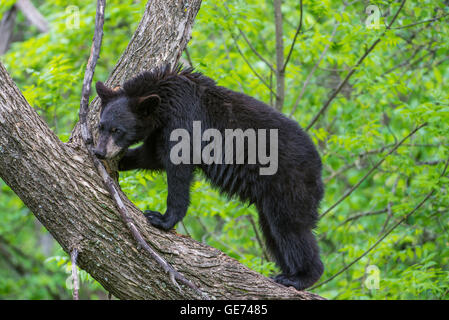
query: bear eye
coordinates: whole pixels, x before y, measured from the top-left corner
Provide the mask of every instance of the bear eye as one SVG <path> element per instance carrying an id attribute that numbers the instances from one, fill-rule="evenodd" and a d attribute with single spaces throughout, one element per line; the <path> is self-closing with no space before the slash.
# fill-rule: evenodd
<path id="1" fill-rule="evenodd" d="M 120 133 L 123 131 L 120 129 L 116 128 L 112 128 L 111 131 L 111 133 Z"/>

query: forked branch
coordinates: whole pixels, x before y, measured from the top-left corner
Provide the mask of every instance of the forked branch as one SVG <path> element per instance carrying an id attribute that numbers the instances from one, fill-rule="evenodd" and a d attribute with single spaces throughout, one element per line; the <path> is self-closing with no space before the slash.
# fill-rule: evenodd
<path id="1" fill-rule="evenodd" d="M 137 243 L 162 267 L 165 272 L 169 274 L 170 279 L 181 291 L 181 288 L 176 281 L 177 280 L 193 290 L 198 294 L 204 298 L 208 298 L 206 294 L 202 293 L 199 288 L 177 271 L 152 248 L 148 245 L 134 223 L 130 216 L 126 207 L 121 199 L 116 185 L 113 180 L 109 175 L 101 161 L 93 155 L 93 140 L 87 122 L 89 96 L 91 89 L 91 84 L 94 72 L 100 51 L 103 34 L 104 17 L 105 7 L 105 0 L 98 0 L 93 41 L 91 52 L 86 68 L 83 84 L 80 109 L 79 113 L 81 129 L 81 134 L 89 155 L 94 164 L 111 196 L 114 200 L 121 215 L 122 219 L 129 229 Z"/>

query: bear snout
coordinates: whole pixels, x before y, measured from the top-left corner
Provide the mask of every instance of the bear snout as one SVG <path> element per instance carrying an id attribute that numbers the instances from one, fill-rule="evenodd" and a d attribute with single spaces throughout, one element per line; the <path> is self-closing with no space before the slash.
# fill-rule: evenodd
<path id="1" fill-rule="evenodd" d="M 106 156 L 105 150 L 100 150 L 96 148 L 93 151 L 96 157 L 103 160 L 105 159 L 105 154 Z"/>

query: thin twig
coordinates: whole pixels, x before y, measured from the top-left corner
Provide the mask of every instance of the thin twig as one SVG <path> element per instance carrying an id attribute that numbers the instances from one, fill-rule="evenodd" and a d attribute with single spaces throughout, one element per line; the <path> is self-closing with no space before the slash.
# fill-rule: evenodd
<path id="1" fill-rule="evenodd" d="M 231 36 L 233 40 L 235 46 L 237 50 L 251 70 L 262 83 L 263 84 L 269 89 L 272 94 L 276 97 L 278 96 L 277 94 L 263 78 L 254 68 L 248 60 L 240 48 L 240 46 L 238 45 L 236 37 L 231 33 Z"/>
<path id="2" fill-rule="evenodd" d="M 338 170 L 334 172 L 329 176 L 324 179 L 324 183 L 326 184 L 344 172 L 357 166 L 356 165 L 355 163 L 351 163 L 343 166 Z"/>
<path id="3" fill-rule="evenodd" d="M 91 84 L 93 77 L 96 64 L 99 56 L 103 34 L 104 16 L 105 4 L 105 0 L 98 0 L 97 5 L 95 23 L 95 28 L 92 46 L 91 51 L 86 68 L 83 83 L 80 106 L 79 117 L 81 125 L 81 131 L 82 137 L 87 146 L 91 146 L 93 142 L 91 134 L 87 123 L 88 107 L 89 99 L 91 88 Z"/>
<path id="4" fill-rule="evenodd" d="M 181 224 L 183 228 L 186 233 L 186 235 L 190 237 L 191 239 L 192 237 L 186 226 L 183 221 L 184 220 L 181 220 Z"/>
<path id="5" fill-rule="evenodd" d="M 356 214 L 355 214 L 349 217 L 339 224 L 338 226 L 341 226 L 349 222 L 363 217 L 377 215 L 382 214 L 388 212 L 388 209 L 386 208 L 381 210 L 375 211 L 364 212 Z"/>
<path id="6" fill-rule="evenodd" d="M 302 28 L 303 22 L 303 0 L 300 0 L 300 20 L 294 37 L 288 54 L 286 59 L 283 65 L 282 70 L 285 71 L 288 63 L 290 59 L 298 36 Z"/>
<path id="7" fill-rule="evenodd" d="M 190 67 L 193 67 L 193 62 L 189 53 L 189 51 L 187 47 L 184 49 L 186 56 L 186 57 Z"/>
<path id="8" fill-rule="evenodd" d="M 87 123 L 88 103 L 92 80 L 97 60 L 98 60 L 103 34 L 105 0 L 98 0 L 97 5 L 97 10 L 95 26 L 95 30 L 91 52 L 86 69 L 83 83 L 81 103 L 79 115 L 80 119 L 82 137 L 86 146 L 88 153 L 96 168 L 103 180 L 111 196 L 115 201 L 122 218 L 140 247 L 144 248 L 147 253 L 162 267 L 165 272 L 169 274 L 169 277 L 173 284 L 181 290 L 180 285 L 175 281 L 177 280 L 191 289 L 203 298 L 208 299 L 207 295 L 199 290 L 199 288 L 178 272 L 169 264 L 152 248 L 148 245 L 131 218 L 126 207 L 121 199 L 117 186 L 109 175 L 104 166 L 99 159 L 94 156 L 93 151 L 93 140 Z"/>
<path id="9" fill-rule="evenodd" d="M 238 25 L 237 21 L 234 20 L 234 24 L 239 32 L 239 34 L 243 37 L 245 41 L 256 56 L 261 60 L 273 71 L 275 71 L 275 70 L 272 64 L 261 55 L 252 44 L 243 31 Z M 226 9 L 229 15 L 229 18 L 233 17 L 232 16 L 231 10 L 229 8 L 226 3 L 227 2 L 224 2 L 224 6 Z M 233 32 L 231 31 L 230 31 L 231 33 Z"/>
<path id="10" fill-rule="evenodd" d="M 427 123 L 424 123 L 417 127 L 412 131 L 397 144 L 380 160 L 353 186 L 347 191 L 345 193 L 342 197 L 326 210 L 320 217 L 321 218 L 327 214 L 331 211 L 356 190 L 374 171 L 384 162 L 386 158 L 394 152 L 410 137 L 415 134 L 418 130 L 427 125 Z"/>
<path id="11" fill-rule="evenodd" d="M 382 77 L 390 73 L 398 68 L 400 68 L 404 66 L 410 65 L 410 66 L 414 64 L 409 62 L 414 59 L 414 58 L 420 51 L 426 47 L 425 45 L 421 45 L 413 49 L 413 52 L 411 57 L 404 61 L 399 64 L 396 65 L 384 72 L 381 76 Z"/>
<path id="12" fill-rule="evenodd" d="M 262 250 L 262 252 L 264 256 L 267 261 L 271 261 L 270 260 L 268 253 L 266 252 L 264 244 L 261 237 L 260 236 L 257 227 L 253 218 L 251 214 L 247 214 L 246 217 L 249 221 L 251 224 L 256 236 L 256 238 Z"/>
<path id="13" fill-rule="evenodd" d="M 418 25 L 426 23 L 428 23 L 432 22 L 437 21 L 449 15 L 449 13 L 441 16 L 426 20 L 421 21 L 407 25 L 403 26 L 401 26 L 393 28 L 391 29 L 397 30 L 395 29 L 400 29 L 409 28 Z"/>
<path id="14" fill-rule="evenodd" d="M 393 217 L 393 212 L 392 210 L 393 202 L 389 201 L 387 207 L 388 214 L 386 219 L 383 225 L 379 234 L 379 235 L 383 233 L 387 227 L 391 218 Z M 400 176 L 397 177 L 392 189 L 391 194 L 393 196 L 395 195 L 396 191 L 400 178 Z"/>
<path id="15" fill-rule="evenodd" d="M 275 36 L 276 44 L 275 48 L 276 52 L 276 70 L 275 74 L 276 78 L 276 92 L 277 94 L 275 102 L 275 109 L 281 112 L 284 104 L 285 94 L 285 71 L 283 67 L 284 65 L 284 53 L 283 30 L 283 17 L 281 8 L 282 4 L 282 0 L 273 0 L 274 7 L 275 29 Z"/>
<path id="16" fill-rule="evenodd" d="M 439 160 L 424 161 L 420 161 L 416 162 L 416 165 L 429 165 L 431 166 L 439 164 L 445 161 L 441 159 Z"/>
<path id="17" fill-rule="evenodd" d="M 260 59 L 273 71 L 275 71 L 275 70 L 272 64 L 265 59 L 255 48 L 251 43 L 243 31 L 238 27 L 237 27 L 240 34 L 244 39 L 245 41 L 256 56 Z"/>
<path id="18" fill-rule="evenodd" d="M 79 300 L 79 278 L 77 268 L 77 263 L 78 251 L 75 247 L 71 252 L 71 269 L 73 284 L 72 292 L 73 298 L 73 300 Z"/>
<path id="19" fill-rule="evenodd" d="M 232 40 L 233 38 L 234 45 L 241 56 L 250 69 L 257 78 L 269 89 L 271 94 L 277 97 L 277 93 L 273 90 L 272 85 L 269 85 L 265 80 L 255 69 L 246 57 L 238 44 L 237 38 L 234 34 L 232 30 L 229 30 Z M 264 58 L 255 48 L 251 43 L 242 30 L 238 26 L 236 22 L 235 23 L 240 34 L 253 52 L 271 69 L 269 70 L 275 71 L 273 65 Z M 231 12 L 226 4 L 224 5 L 230 16 L 231 16 Z M 225 48 L 227 51 L 226 43 Z M 240 85 L 241 89 L 242 87 L 241 83 Z M 229 53 L 228 56 L 229 58 Z"/>
<path id="20" fill-rule="evenodd" d="M 221 36 L 222 36 L 224 41 L 223 42 L 224 47 L 226 54 L 226 56 L 229 62 L 229 66 L 230 66 L 232 70 L 235 70 L 233 62 L 230 56 L 230 51 L 226 43 L 226 41 L 224 38 L 223 32 L 222 31 Z M 244 87 L 243 86 L 240 80 L 238 80 L 238 77 L 233 77 L 237 82 L 239 85 L 241 92 L 245 93 Z"/>
<path id="21" fill-rule="evenodd" d="M 326 46 L 322 52 L 318 60 L 310 72 L 306 79 L 304 83 L 301 91 L 295 102 L 289 117 L 292 117 L 298 106 L 300 101 L 301 100 L 310 81 L 314 73 L 325 56 L 335 36 L 337 30 L 340 23 L 336 21 L 336 23 L 333 30 L 328 42 Z"/>
<path id="22" fill-rule="evenodd" d="M 401 4 L 395 15 L 390 23 L 386 28 L 386 29 L 376 40 L 365 52 L 361 58 L 360 58 L 356 64 L 347 75 L 340 83 L 323 106 L 319 111 L 313 118 L 309 125 L 304 129 L 307 131 L 314 125 L 321 116 L 328 108 L 331 103 L 346 84 L 351 76 L 355 73 L 358 68 L 362 63 L 366 57 L 370 54 L 385 35 L 387 31 L 391 29 L 391 27 L 397 18 L 405 4 L 406 0 L 402 0 Z"/>

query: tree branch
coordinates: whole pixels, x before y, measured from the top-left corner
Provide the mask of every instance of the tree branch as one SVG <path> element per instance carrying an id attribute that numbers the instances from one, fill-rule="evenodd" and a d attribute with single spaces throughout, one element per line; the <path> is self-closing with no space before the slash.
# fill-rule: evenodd
<path id="1" fill-rule="evenodd" d="M 363 217 L 376 215 L 385 213 L 389 212 L 387 208 L 384 209 L 375 211 L 364 212 L 352 215 L 340 223 L 338 226 L 341 226 L 351 221 L 356 220 Z"/>
<path id="2" fill-rule="evenodd" d="M 301 30 L 303 22 L 303 0 L 300 0 L 300 20 L 293 39 L 289 52 L 285 61 L 282 68 L 285 72 L 286 68 L 286 67 L 291 57 L 297 37 Z"/>
<path id="3" fill-rule="evenodd" d="M 284 64 L 284 53 L 283 30 L 283 18 L 281 8 L 282 0 L 273 0 L 274 7 L 275 25 L 276 49 L 276 73 L 275 71 L 276 79 L 276 92 L 275 107 L 278 111 L 282 111 L 283 106 L 285 97 L 285 69 L 283 68 Z"/>
<path id="4" fill-rule="evenodd" d="M 255 48 L 251 43 L 243 31 L 239 28 L 238 28 L 240 35 L 243 37 L 245 41 L 256 56 L 260 59 L 273 71 L 275 71 L 275 70 L 272 64 L 265 59 Z"/>
<path id="5" fill-rule="evenodd" d="M 449 12 L 448 14 L 445 14 L 438 17 L 434 17 L 434 18 L 421 21 L 407 25 L 403 26 L 401 26 L 393 28 L 391 28 L 395 30 L 398 29 L 403 29 L 412 27 L 418 25 L 426 23 L 428 23 L 432 22 L 437 21 L 446 17 L 449 16 Z"/>
<path id="6" fill-rule="evenodd" d="M 92 148 L 93 142 L 91 134 L 88 126 L 87 119 L 89 98 L 91 89 L 91 85 L 97 61 L 98 61 L 103 35 L 104 16 L 105 8 L 105 0 L 98 0 L 97 5 L 95 23 L 95 28 L 91 52 L 87 64 L 83 81 L 80 105 L 79 116 L 81 127 L 81 132 L 83 140 L 90 155 L 93 155 Z"/>

